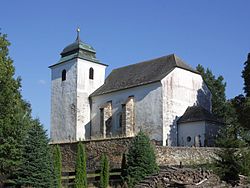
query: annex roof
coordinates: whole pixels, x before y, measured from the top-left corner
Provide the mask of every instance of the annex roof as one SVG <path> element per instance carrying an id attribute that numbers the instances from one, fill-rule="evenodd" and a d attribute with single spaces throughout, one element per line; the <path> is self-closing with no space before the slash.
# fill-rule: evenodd
<path id="1" fill-rule="evenodd" d="M 169 55 L 154 59 L 135 64 L 134 64 L 119 68 L 113 70 L 106 79 L 104 84 L 90 95 L 90 97 L 104 94 L 116 91 L 130 88 L 143 85 L 148 84 L 162 80 L 166 76 L 175 68 L 178 67 L 195 73 L 200 74 L 190 66 L 184 62 L 178 57 L 174 54 Z"/>
<path id="2" fill-rule="evenodd" d="M 200 106 L 191 106 L 193 107 L 188 107 L 184 114 L 181 116 L 177 122 L 178 124 L 183 123 L 191 122 L 204 121 L 216 122 L 224 124 L 223 123 L 223 121 L 218 118 L 213 114 L 211 112 Z"/>

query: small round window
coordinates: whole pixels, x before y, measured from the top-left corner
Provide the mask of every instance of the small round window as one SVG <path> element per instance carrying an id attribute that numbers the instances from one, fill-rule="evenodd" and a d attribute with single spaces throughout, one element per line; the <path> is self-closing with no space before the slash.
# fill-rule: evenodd
<path id="1" fill-rule="evenodd" d="M 187 138 L 187 142 L 190 142 L 191 141 L 191 137 L 189 135 Z"/>

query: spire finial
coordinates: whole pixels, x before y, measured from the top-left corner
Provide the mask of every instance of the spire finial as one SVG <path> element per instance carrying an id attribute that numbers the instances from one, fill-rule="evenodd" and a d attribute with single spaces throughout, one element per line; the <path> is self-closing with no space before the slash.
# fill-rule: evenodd
<path id="1" fill-rule="evenodd" d="M 80 41 L 80 28 L 78 26 L 77 31 L 77 37 L 76 41 Z"/>

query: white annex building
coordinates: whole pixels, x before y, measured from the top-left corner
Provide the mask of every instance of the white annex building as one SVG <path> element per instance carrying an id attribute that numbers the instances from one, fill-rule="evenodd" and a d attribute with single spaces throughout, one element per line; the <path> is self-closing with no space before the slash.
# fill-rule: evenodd
<path id="1" fill-rule="evenodd" d="M 208 146 L 213 144 L 214 137 L 216 136 L 220 123 L 211 113 L 211 93 L 199 73 L 174 54 L 169 55 L 119 68 L 114 70 L 105 78 L 105 70 L 107 65 L 100 62 L 96 59 L 96 52 L 94 48 L 80 40 L 78 30 L 78 35 L 76 41 L 63 49 L 59 62 L 49 67 L 52 71 L 51 86 L 51 138 L 52 142 L 67 142 L 81 140 L 122 136 L 132 137 L 140 130 L 147 132 L 152 140 L 161 145 L 176 146 Z"/>

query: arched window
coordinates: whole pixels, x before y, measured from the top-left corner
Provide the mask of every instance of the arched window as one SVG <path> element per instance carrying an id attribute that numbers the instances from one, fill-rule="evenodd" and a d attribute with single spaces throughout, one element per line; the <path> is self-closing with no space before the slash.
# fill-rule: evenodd
<path id="1" fill-rule="evenodd" d="M 62 81 L 65 81 L 66 79 L 66 72 L 65 68 L 62 72 Z"/>
<path id="2" fill-rule="evenodd" d="M 93 81 L 94 77 L 94 69 L 91 67 L 89 70 L 89 79 L 92 79 Z"/>

